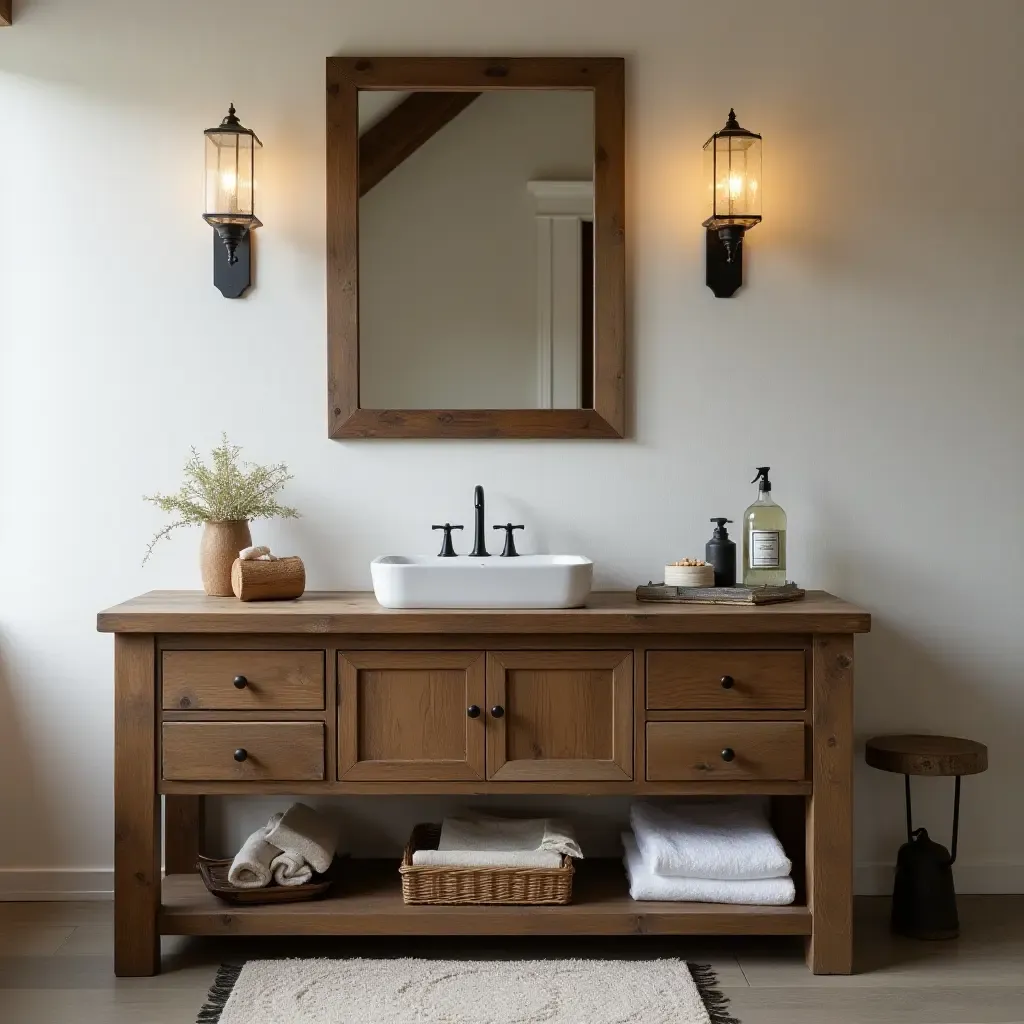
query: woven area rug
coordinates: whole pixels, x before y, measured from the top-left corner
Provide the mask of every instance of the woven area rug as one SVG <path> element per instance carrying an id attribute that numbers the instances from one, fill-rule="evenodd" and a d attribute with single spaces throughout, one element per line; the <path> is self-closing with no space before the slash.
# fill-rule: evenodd
<path id="1" fill-rule="evenodd" d="M 196 1024 L 739 1024 L 728 1013 L 725 999 L 715 990 L 716 980 L 712 970 L 677 959 L 485 961 L 413 959 L 295 959 L 250 961 L 243 966 L 222 966 Z"/>

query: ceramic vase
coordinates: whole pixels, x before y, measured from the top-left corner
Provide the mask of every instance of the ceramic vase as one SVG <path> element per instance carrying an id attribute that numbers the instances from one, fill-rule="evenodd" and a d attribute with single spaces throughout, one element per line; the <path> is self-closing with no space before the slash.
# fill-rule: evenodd
<path id="1" fill-rule="evenodd" d="M 248 520 L 233 521 L 209 522 L 204 524 L 200 550 L 201 575 L 205 592 L 208 596 L 234 597 L 231 580 L 232 566 L 240 551 L 252 544 Z"/>

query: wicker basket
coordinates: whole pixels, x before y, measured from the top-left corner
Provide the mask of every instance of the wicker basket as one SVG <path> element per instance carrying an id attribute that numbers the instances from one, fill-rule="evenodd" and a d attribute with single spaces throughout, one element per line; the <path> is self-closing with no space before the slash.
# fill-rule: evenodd
<path id="1" fill-rule="evenodd" d="M 405 851 L 399 871 L 402 879 L 403 900 L 407 904 L 497 904 L 564 905 L 571 903 L 574 870 L 571 857 L 563 856 L 561 867 L 552 869 L 522 868 L 478 868 L 418 866 L 412 864 L 413 852 L 423 849 L 437 849 L 442 827 L 438 824 L 420 824 L 415 827 Z"/>

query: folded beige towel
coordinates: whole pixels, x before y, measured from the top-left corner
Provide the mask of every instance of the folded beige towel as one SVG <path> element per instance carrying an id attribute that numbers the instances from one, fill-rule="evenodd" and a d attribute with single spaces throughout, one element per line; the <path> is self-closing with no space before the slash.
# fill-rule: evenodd
<path id="1" fill-rule="evenodd" d="M 465 851 L 484 852 L 506 852 L 545 851 L 582 859 L 582 853 L 569 824 L 549 819 L 527 819 L 507 818 L 488 815 L 476 815 L 465 818 L 444 818 L 438 848 L 439 852 Z"/>
<path id="2" fill-rule="evenodd" d="M 311 883 L 313 876 L 313 871 L 309 864 L 300 856 L 283 850 L 272 861 L 270 865 L 274 880 L 278 885 L 287 886 L 293 886 Z"/>
<path id="3" fill-rule="evenodd" d="M 562 863 L 562 854 L 555 851 L 541 850 L 514 851 L 430 850 L 416 850 L 413 854 L 412 862 L 414 866 L 489 867 L 538 868 L 545 869 L 560 868 Z"/>
<path id="4" fill-rule="evenodd" d="M 250 835 L 236 855 L 229 870 L 229 880 L 235 887 L 247 889 L 261 888 L 269 885 L 272 877 L 271 861 L 283 851 L 266 840 L 267 827 L 263 827 Z"/>
<path id="5" fill-rule="evenodd" d="M 283 814 L 272 817 L 267 829 L 266 840 L 282 851 L 302 859 L 317 872 L 324 873 L 330 867 L 336 848 L 336 837 L 334 824 L 303 803 L 295 803 Z"/>

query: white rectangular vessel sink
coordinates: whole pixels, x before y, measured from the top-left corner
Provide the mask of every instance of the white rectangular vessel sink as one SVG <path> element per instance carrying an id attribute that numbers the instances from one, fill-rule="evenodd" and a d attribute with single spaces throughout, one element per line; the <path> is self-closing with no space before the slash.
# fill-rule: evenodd
<path id="1" fill-rule="evenodd" d="M 581 556 L 549 555 L 525 555 L 509 558 L 494 556 L 483 558 L 467 556 L 447 557 L 412 557 L 392 555 L 375 558 L 370 565 L 375 596 L 383 607 L 395 609 L 422 608 L 570 608 L 583 606 L 592 584 L 593 562 Z"/>

